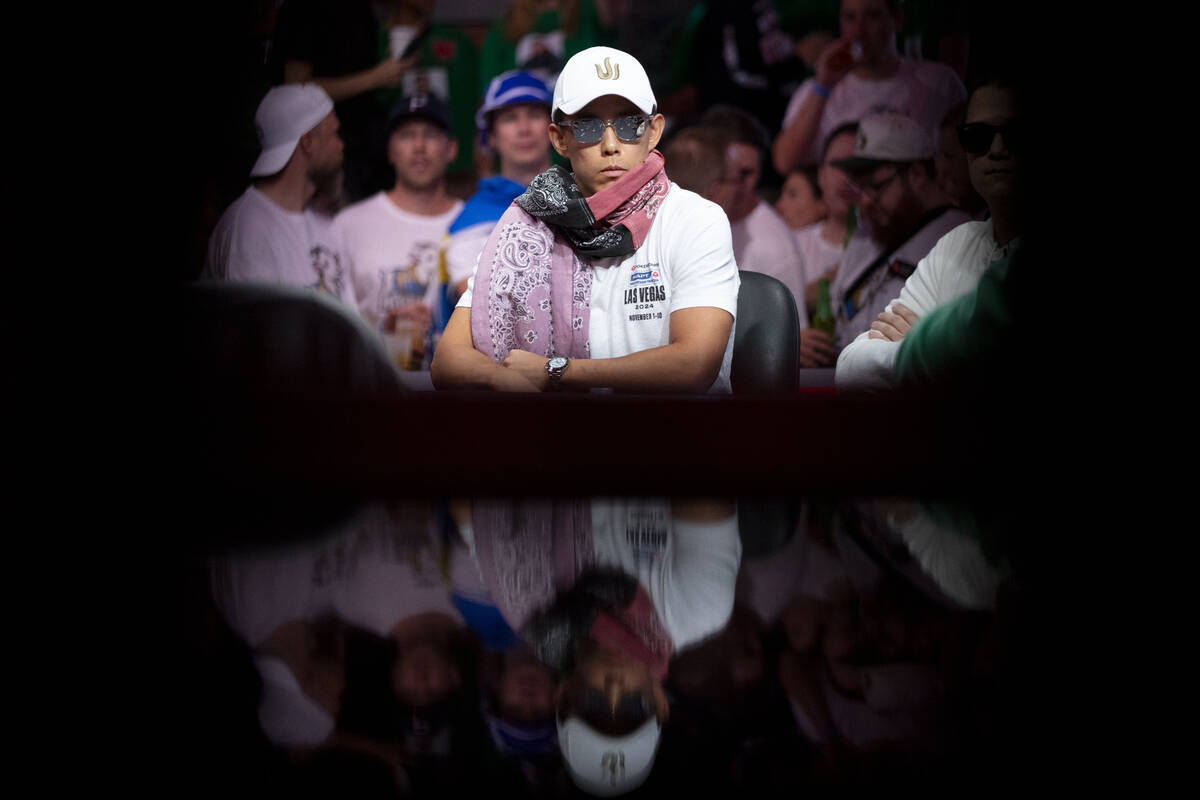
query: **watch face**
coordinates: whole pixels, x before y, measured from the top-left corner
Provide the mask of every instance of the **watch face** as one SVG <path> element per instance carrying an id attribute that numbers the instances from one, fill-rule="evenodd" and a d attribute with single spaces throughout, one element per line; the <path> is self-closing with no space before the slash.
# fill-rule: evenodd
<path id="1" fill-rule="evenodd" d="M 554 369 L 561 369 L 565 367 L 567 363 L 567 359 L 565 357 L 557 356 L 551 358 L 549 361 L 549 366 Z"/>

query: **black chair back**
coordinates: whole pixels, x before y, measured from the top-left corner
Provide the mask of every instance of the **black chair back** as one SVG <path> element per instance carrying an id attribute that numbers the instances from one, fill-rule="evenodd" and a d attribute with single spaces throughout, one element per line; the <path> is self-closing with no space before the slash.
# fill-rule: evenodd
<path id="1" fill-rule="evenodd" d="M 784 283 L 769 275 L 747 270 L 739 270 L 741 282 L 737 305 L 737 317 L 731 367 L 731 386 L 734 394 L 794 393 L 798 390 L 800 363 L 800 337 L 799 316 L 792 293 Z"/>

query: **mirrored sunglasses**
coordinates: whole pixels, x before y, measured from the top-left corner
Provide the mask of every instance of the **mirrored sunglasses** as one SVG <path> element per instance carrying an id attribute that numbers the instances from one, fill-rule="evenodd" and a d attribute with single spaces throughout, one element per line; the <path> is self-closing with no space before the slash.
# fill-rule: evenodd
<path id="1" fill-rule="evenodd" d="M 580 144 L 592 144 L 600 141 L 606 128 L 611 126 L 619 139 L 625 142 L 637 142 L 645 132 L 648 119 L 641 115 L 626 115 L 613 120 L 606 121 L 594 118 L 584 118 L 560 123 L 561 127 L 571 128 L 575 137 Z"/>

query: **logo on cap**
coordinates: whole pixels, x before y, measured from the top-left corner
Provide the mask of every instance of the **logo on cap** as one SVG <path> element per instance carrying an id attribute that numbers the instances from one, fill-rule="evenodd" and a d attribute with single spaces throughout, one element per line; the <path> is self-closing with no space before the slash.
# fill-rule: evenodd
<path id="1" fill-rule="evenodd" d="M 411 98 L 409 106 L 409 111 L 415 111 L 427 104 L 427 100 L 425 94 L 416 94 Z"/>
<path id="2" fill-rule="evenodd" d="M 611 751 L 604 754 L 601 761 L 602 770 L 608 771 L 611 786 L 616 788 L 618 779 L 618 764 L 620 772 L 620 779 L 624 780 L 625 764 L 624 752 L 613 752 Z"/>
<path id="3" fill-rule="evenodd" d="M 610 65 L 610 57 L 605 57 L 603 62 L 604 66 L 603 72 L 599 63 L 594 65 L 598 76 L 601 80 L 614 80 L 619 79 L 619 64 L 615 65 Z"/>

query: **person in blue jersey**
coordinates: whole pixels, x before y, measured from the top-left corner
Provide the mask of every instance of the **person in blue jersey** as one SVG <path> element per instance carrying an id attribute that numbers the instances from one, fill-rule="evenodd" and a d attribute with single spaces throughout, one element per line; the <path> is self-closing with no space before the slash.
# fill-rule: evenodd
<path id="1" fill-rule="evenodd" d="M 446 259 L 450 287 L 448 300 L 452 305 L 466 288 L 477 259 L 496 223 L 515 198 L 523 193 L 532 179 L 549 168 L 551 161 L 548 132 L 552 96 L 542 81 L 530 73 L 510 70 L 492 79 L 476 117 L 476 123 L 487 146 L 496 151 L 499 157 L 499 174 L 479 180 L 477 191 L 468 201 L 449 229 L 450 238 Z"/>

